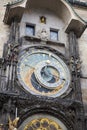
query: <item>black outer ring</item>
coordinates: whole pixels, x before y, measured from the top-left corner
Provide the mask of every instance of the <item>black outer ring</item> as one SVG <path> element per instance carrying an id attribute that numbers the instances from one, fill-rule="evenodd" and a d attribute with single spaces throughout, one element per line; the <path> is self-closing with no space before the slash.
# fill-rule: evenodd
<path id="1" fill-rule="evenodd" d="M 20 119 L 18 126 L 19 127 L 22 125 L 23 121 L 27 119 L 27 118 L 36 114 L 43 114 L 50 115 L 58 119 L 66 126 L 68 130 L 75 130 L 73 126 L 75 125 L 70 121 L 71 120 L 65 117 L 67 116 L 63 115 L 65 114 L 61 112 L 63 111 L 59 111 L 54 108 L 50 108 L 43 105 L 42 106 L 38 106 L 34 105 L 35 106 L 29 107 L 28 111 L 26 111 L 26 113 L 20 117 L 21 121 Z"/>

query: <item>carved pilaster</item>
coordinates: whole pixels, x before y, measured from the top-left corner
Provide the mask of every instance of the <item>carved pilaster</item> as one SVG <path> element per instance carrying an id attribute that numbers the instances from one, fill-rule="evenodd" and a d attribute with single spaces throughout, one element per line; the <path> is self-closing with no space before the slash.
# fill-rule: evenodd
<path id="1" fill-rule="evenodd" d="M 80 60 L 78 50 L 78 45 L 76 37 L 77 36 L 73 33 L 75 32 L 70 32 L 69 37 L 69 45 L 70 59 L 70 68 L 72 76 L 72 81 L 74 85 L 73 87 L 75 94 L 75 98 L 78 100 L 82 101 L 81 95 L 81 91 L 80 76 L 81 62 Z"/>
<path id="2" fill-rule="evenodd" d="M 8 42 L 13 44 L 18 43 L 19 37 L 19 24 L 17 18 L 14 18 L 12 21 L 10 29 L 10 33 L 9 40 Z"/>
<path id="3" fill-rule="evenodd" d="M 16 18 L 14 18 L 12 22 L 10 30 L 10 34 L 8 42 L 4 45 L 3 57 L 4 61 L 3 59 L 3 64 L 1 69 L 0 71 L 1 75 L 0 78 L 2 78 L 1 81 L 0 87 L 0 91 L 10 91 L 10 92 L 14 90 L 15 75 L 17 60 L 18 54 L 19 42 L 18 44 L 19 38 L 19 23 L 18 23 Z"/>
<path id="4" fill-rule="evenodd" d="M 10 116 L 13 120 L 15 117 L 15 110 L 16 108 L 14 100 L 13 102 L 11 98 L 10 98 L 6 101 L 7 102 L 2 104 L 2 109 L 0 115 L 0 123 L 4 124 L 3 125 L 4 130 L 7 130 L 8 128 L 8 120 Z"/>
<path id="5" fill-rule="evenodd" d="M 83 124 L 84 120 L 84 115 L 83 104 L 82 100 L 81 85 L 80 76 L 81 62 L 79 56 L 78 48 L 78 44 L 76 36 L 74 32 L 70 32 L 69 35 L 69 45 L 70 59 L 70 68 L 72 76 L 72 81 L 73 85 L 72 87 L 74 91 L 73 92 L 73 96 L 74 100 L 80 101 L 82 104 L 80 107 L 76 107 L 76 123 L 77 121 L 76 125 L 76 129 L 79 130 L 84 130 L 84 122 Z"/>

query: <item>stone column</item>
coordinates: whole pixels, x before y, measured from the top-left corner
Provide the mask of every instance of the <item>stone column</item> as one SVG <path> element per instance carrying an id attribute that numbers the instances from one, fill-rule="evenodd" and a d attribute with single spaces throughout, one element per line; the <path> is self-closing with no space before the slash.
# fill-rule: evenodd
<path id="1" fill-rule="evenodd" d="M 75 129 L 78 130 L 84 130 L 84 112 L 82 98 L 81 86 L 80 75 L 81 63 L 78 50 L 78 45 L 77 38 L 74 32 L 70 32 L 69 35 L 69 53 L 70 63 L 70 67 L 72 78 L 72 88 L 73 92 L 72 94 L 72 98 L 75 100 L 76 104 L 73 104 L 77 106 L 74 106 L 76 110 L 75 109 L 76 113 L 76 122 Z"/>

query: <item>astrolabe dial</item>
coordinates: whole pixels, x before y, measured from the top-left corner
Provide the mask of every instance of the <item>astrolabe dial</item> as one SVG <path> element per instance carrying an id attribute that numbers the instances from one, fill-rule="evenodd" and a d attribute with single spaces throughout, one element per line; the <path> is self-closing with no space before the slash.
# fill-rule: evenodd
<path id="1" fill-rule="evenodd" d="M 34 114 L 36 115 L 32 115 L 32 116 L 27 118 L 22 124 L 19 128 L 19 130 L 67 130 L 66 126 L 62 123 L 64 122 L 62 122 L 58 119 L 53 116 L 44 114 Z"/>
<path id="2" fill-rule="evenodd" d="M 55 62 L 48 60 L 44 60 L 46 61 L 43 61 L 37 64 L 35 68 L 36 68 L 34 72 L 35 74 L 35 76 L 38 82 L 44 87 L 48 89 L 55 89 L 63 83 L 63 76 L 61 72 L 63 70 L 59 69 L 59 68 L 55 63 Z"/>
<path id="3" fill-rule="evenodd" d="M 58 125 L 60 124 L 58 124 L 54 121 L 53 121 L 48 118 L 38 118 L 40 119 L 35 119 L 30 122 L 30 123 L 25 126 L 24 130 L 62 130 L 62 128 Z"/>
<path id="4" fill-rule="evenodd" d="M 31 49 L 27 50 L 26 49 L 20 53 L 19 60 L 17 67 L 17 75 L 21 85 L 23 86 L 23 88 L 32 94 L 36 95 L 40 95 L 54 97 L 60 96 L 66 92 L 68 90 L 71 78 L 69 70 L 66 64 L 65 64 L 61 58 L 60 58 L 55 54 L 48 50 L 46 50 L 30 48 Z"/>

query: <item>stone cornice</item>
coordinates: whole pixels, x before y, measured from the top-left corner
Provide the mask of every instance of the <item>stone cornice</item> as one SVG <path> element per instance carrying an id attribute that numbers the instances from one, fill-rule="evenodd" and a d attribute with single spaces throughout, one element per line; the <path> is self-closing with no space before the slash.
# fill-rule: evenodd
<path id="1" fill-rule="evenodd" d="M 84 30 L 85 30 L 86 26 L 86 25 L 85 21 L 76 15 L 76 14 L 73 10 L 71 4 L 70 5 L 68 0 L 55 0 L 55 6 L 50 5 L 52 4 L 49 5 L 48 0 L 43 0 L 46 2 L 43 2 L 43 6 L 41 0 L 37 0 L 37 2 L 34 0 L 18 0 L 18 1 L 10 3 L 9 2 L 6 6 L 6 10 L 4 18 L 4 23 L 9 24 L 9 25 L 13 22 L 11 21 L 15 19 L 19 22 L 20 22 L 24 12 L 26 8 L 28 9 L 29 7 L 33 7 L 33 8 L 37 7 L 37 9 L 40 5 L 40 7 L 44 7 L 44 8 L 46 7 L 51 10 L 51 9 L 55 12 L 57 13 L 59 9 L 63 12 L 62 15 L 62 17 L 61 17 L 64 22 L 65 26 L 64 27 L 66 33 L 69 33 L 70 30 L 74 30 L 77 35 L 77 37 L 80 37 Z M 60 4 L 62 8 L 59 7 Z M 66 12 L 68 13 L 65 14 L 65 12 Z M 53 2 L 53 0 L 50 1 Z M 57 2 L 57 7 L 56 5 Z M 63 15 L 64 13 L 65 15 Z M 64 16 L 66 15 L 66 17 Z M 65 18 L 67 17 L 67 19 Z"/>
<path id="2" fill-rule="evenodd" d="M 64 0 L 67 1 L 73 5 L 77 6 L 86 7 L 87 7 L 87 2 L 84 2 L 76 0 Z M 4 6 L 8 6 L 8 5 L 11 6 L 18 4 L 22 2 L 24 2 L 24 0 L 14 0 L 16 1 L 8 2 L 8 4 Z"/>
<path id="3" fill-rule="evenodd" d="M 18 4 L 24 1 L 25 0 L 15 0 L 17 1 L 7 2 L 9 3 L 4 6 L 10 6 Z"/>
<path id="4" fill-rule="evenodd" d="M 68 0 L 72 5 L 77 6 L 83 7 L 87 7 L 87 2 L 80 1 L 76 0 Z"/>

